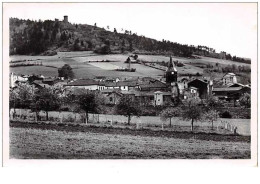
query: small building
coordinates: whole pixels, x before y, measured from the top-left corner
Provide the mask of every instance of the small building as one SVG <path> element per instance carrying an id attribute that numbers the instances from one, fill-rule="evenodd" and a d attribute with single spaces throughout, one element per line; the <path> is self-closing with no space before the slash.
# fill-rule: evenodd
<path id="1" fill-rule="evenodd" d="M 199 97 L 199 93 L 198 88 L 194 87 L 188 87 L 190 88 L 186 88 L 183 92 L 183 98 L 186 99 L 191 99 L 189 98 L 198 99 Z"/>
<path id="2" fill-rule="evenodd" d="M 98 90 L 99 82 L 95 80 L 91 79 L 78 79 L 78 80 L 71 82 L 63 86 L 66 88 L 80 88 L 90 90 Z"/>
<path id="3" fill-rule="evenodd" d="M 114 105 L 118 104 L 120 100 L 123 95 L 119 90 L 108 89 L 104 89 L 106 90 L 101 91 L 101 94 L 104 96 L 105 100 L 105 104 Z"/>
<path id="4" fill-rule="evenodd" d="M 11 73 L 9 77 L 9 82 L 10 88 L 14 88 L 17 84 L 17 83 L 22 82 L 23 83 L 28 81 L 28 76 L 20 76 L 13 73 Z"/>
<path id="5" fill-rule="evenodd" d="M 138 89 L 141 91 L 168 91 L 170 90 L 170 86 L 165 83 L 162 82 L 158 80 L 150 78 L 152 79 L 148 80 L 145 80 L 139 83 L 138 85 Z"/>
<path id="6" fill-rule="evenodd" d="M 188 83 L 188 88 L 194 87 L 194 89 L 197 88 L 197 92 L 198 92 L 200 98 L 203 99 L 207 98 L 211 93 L 213 87 L 213 83 L 211 81 L 199 79 L 195 79 L 189 82 Z"/>
<path id="7" fill-rule="evenodd" d="M 228 73 L 224 75 L 222 79 L 223 83 L 224 86 L 237 83 L 237 78 L 235 74 L 233 73 Z"/>
<path id="8" fill-rule="evenodd" d="M 230 100 L 239 99 L 244 93 L 248 93 L 251 94 L 251 88 L 247 86 L 243 86 L 245 87 L 232 87 L 218 88 L 214 88 L 213 91 L 213 95 L 219 98 L 219 99 L 226 100 Z"/>

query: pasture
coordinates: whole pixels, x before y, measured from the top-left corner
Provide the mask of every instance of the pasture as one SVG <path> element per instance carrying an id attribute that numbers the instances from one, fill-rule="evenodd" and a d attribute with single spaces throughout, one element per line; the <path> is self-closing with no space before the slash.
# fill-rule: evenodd
<path id="1" fill-rule="evenodd" d="M 58 76 L 57 69 L 48 67 L 43 67 L 46 66 L 52 66 L 58 68 L 62 67 L 65 64 L 69 64 L 74 69 L 75 77 L 78 78 L 94 78 L 95 76 L 122 77 L 136 77 L 151 76 L 149 77 L 164 76 L 164 71 L 138 64 L 132 64 L 131 68 L 136 68 L 136 72 L 117 72 L 113 70 L 119 67 L 127 67 L 127 64 L 124 63 L 130 54 L 120 54 L 102 55 L 98 55 L 90 51 L 84 51 L 82 52 L 58 52 L 58 54 L 54 56 L 10 56 L 10 61 L 25 60 L 25 61 L 20 63 L 29 63 L 40 62 L 44 65 L 44 66 L 21 67 L 10 68 L 10 72 L 13 72 L 17 74 L 42 74 L 45 76 Z M 240 63 L 212 58 L 205 57 L 201 57 L 201 59 L 192 59 L 176 57 L 172 57 L 174 61 L 177 60 L 184 63 L 186 65 L 183 67 L 178 67 L 178 74 L 190 74 L 203 73 L 203 69 L 195 66 L 191 63 L 206 63 L 204 64 L 213 63 L 228 64 L 245 65 L 249 64 Z M 148 55 L 139 55 L 138 58 L 143 61 L 156 62 L 169 61 L 169 57 L 164 56 Z M 107 60 L 114 61 L 107 63 L 99 62 L 92 62 L 95 61 L 104 61 Z"/>
<path id="2" fill-rule="evenodd" d="M 240 158 L 245 159 L 249 159 L 251 154 L 250 149 L 250 143 L 242 141 L 237 142 L 207 140 L 192 138 L 180 138 L 143 135 L 146 132 L 141 131 L 137 133 L 133 132 L 130 134 L 129 130 L 124 131 L 112 132 L 108 129 L 96 129 L 90 128 L 86 129 L 86 132 L 76 131 L 60 131 L 55 129 L 35 128 L 30 128 L 10 127 L 10 158 L 21 159 L 132 159 L 139 158 L 146 159 L 148 158 L 159 159 L 236 159 Z"/>

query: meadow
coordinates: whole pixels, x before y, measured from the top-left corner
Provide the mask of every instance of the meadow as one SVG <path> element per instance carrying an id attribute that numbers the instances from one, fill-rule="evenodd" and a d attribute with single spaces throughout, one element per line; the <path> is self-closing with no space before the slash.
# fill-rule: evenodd
<path id="1" fill-rule="evenodd" d="M 94 78 L 95 76 L 122 77 L 135 77 L 152 76 L 150 77 L 162 76 L 164 75 L 164 71 L 153 68 L 139 64 L 132 64 L 131 67 L 136 68 L 136 72 L 115 72 L 114 69 L 119 68 L 126 68 L 127 66 L 125 62 L 127 58 L 130 54 L 118 54 L 102 55 L 98 55 L 90 51 L 85 51 L 81 52 L 58 52 L 58 54 L 54 56 L 10 56 L 10 61 L 25 60 L 25 61 L 20 63 L 37 63 L 41 62 L 43 66 L 24 67 L 24 66 L 14 68 L 10 67 L 10 71 L 19 74 L 42 74 L 46 76 L 57 76 L 57 69 L 48 67 L 45 66 L 52 66 L 58 68 L 62 67 L 64 64 L 68 64 L 74 69 L 75 77 L 78 78 Z M 177 61 L 182 62 L 186 65 L 182 67 L 177 67 L 178 73 L 182 75 L 186 74 L 190 74 L 203 73 L 203 69 L 199 67 L 192 63 L 212 64 L 216 63 L 225 64 L 248 65 L 249 64 L 240 63 L 212 58 L 205 57 L 201 57 L 201 59 L 192 59 L 176 57 L 172 57 L 174 61 L 179 60 Z M 138 55 L 138 59 L 145 61 L 152 62 L 169 62 L 169 57 L 164 56 L 148 55 Z M 108 63 L 106 62 L 96 62 L 99 61 L 107 61 L 106 60 L 113 61 Z"/>
<path id="2" fill-rule="evenodd" d="M 75 131 L 59 131 L 50 129 L 10 127 L 10 158 L 21 159 L 133 159 L 137 158 L 142 159 L 194 159 L 250 159 L 250 143 L 242 141 L 219 141 L 198 139 L 190 137 L 191 138 L 180 138 L 143 135 L 142 131 L 131 134 L 128 134 L 129 130 L 118 133 L 113 133 L 108 129 L 95 129 L 87 128 L 87 132 Z"/>

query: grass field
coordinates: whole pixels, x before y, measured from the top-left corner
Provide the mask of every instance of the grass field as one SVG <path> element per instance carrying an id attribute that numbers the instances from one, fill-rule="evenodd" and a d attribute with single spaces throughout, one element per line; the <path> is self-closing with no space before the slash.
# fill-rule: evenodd
<path id="1" fill-rule="evenodd" d="M 53 66 L 57 68 L 61 67 L 65 64 L 70 64 L 74 71 L 76 78 L 92 78 L 96 76 L 121 77 L 138 77 L 149 76 L 153 77 L 158 76 L 164 76 L 164 71 L 163 71 L 146 66 L 138 64 L 132 64 L 132 68 L 136 68 L 137 72 L 116 72 L 111 70 L 120 67 L 126 67 L 128 66 L 124 63 L 130 54 L 121 54 L 101 55 L 97 55 L 90 51 L 85 51 L 83 52 L 58 52 L 58 54 L 54 56 L 10 56 L 10 61 L 23 60 L 28 60 L 23 63 L 28 63 L 40 62 L 44 65 Z M 173 60 L 177 60 L 184 63 L 186 65 L 183 67 L 178 67 L 178 74 L 190 74 L 203 73 L 203 69 L 196 66 L 191 63 L 197 63 L 212 64 L 216 63 L 225 64 L 248 65 L 246 64 L 206 57 L 201 57 L 201 59 L 189 59 L 185 58 L 173 57 Z M 10 72 L 13 72 L 17 74 L 42 74 L 45 76 L 57 76 L 57 69 L 48 67 L 38 66 L 31 67 L 20 67 L 10 68 Z M 164 56 L 144 55 L 139 55 L 138 58 L 145 61 L 156 62 L 169 61 L 169 57 Z M 109 63 L 89 63 L 89 61 L 101 61 L 104 60 L 116 61 Z"/>
<path id="2" fill-rule="evenodd" d="M 235 159 L 239 158 L 246 159 L 250 159 L 250 143 L 247 142 L 217 141 L 196 139 L 192 137 L 177 138 L 154 136 L 142 136 L 142 132 L 135 134 L 126 134 L 121 132 L 120 134 L 106 133 L 106 130 L 101 129 L 100 132 L 61 131 L 35 128 L 20 128 L 10 127 L 10 158 L 23 159 L 114 159 L 132 159 L 136 158 L 173 159 L 216 159 L 214 158 L 223 159 Z"/>

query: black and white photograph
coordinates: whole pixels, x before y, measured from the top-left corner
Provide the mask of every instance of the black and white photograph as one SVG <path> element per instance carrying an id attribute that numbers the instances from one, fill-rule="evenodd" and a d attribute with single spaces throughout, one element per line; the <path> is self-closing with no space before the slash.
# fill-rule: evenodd
<path id="1" fill-rule="evenodd" d="M 4 161 L 27 160 L 58 160 L 128 159 L 132 160 L 143 159 L 155 160 L 162 159 L 217 160 L 248 161 L 253 165 L 257 165 L 257 10 L 257 3 L 3 3 L 3 62 L 4 106 L 3 111 Z"/>

